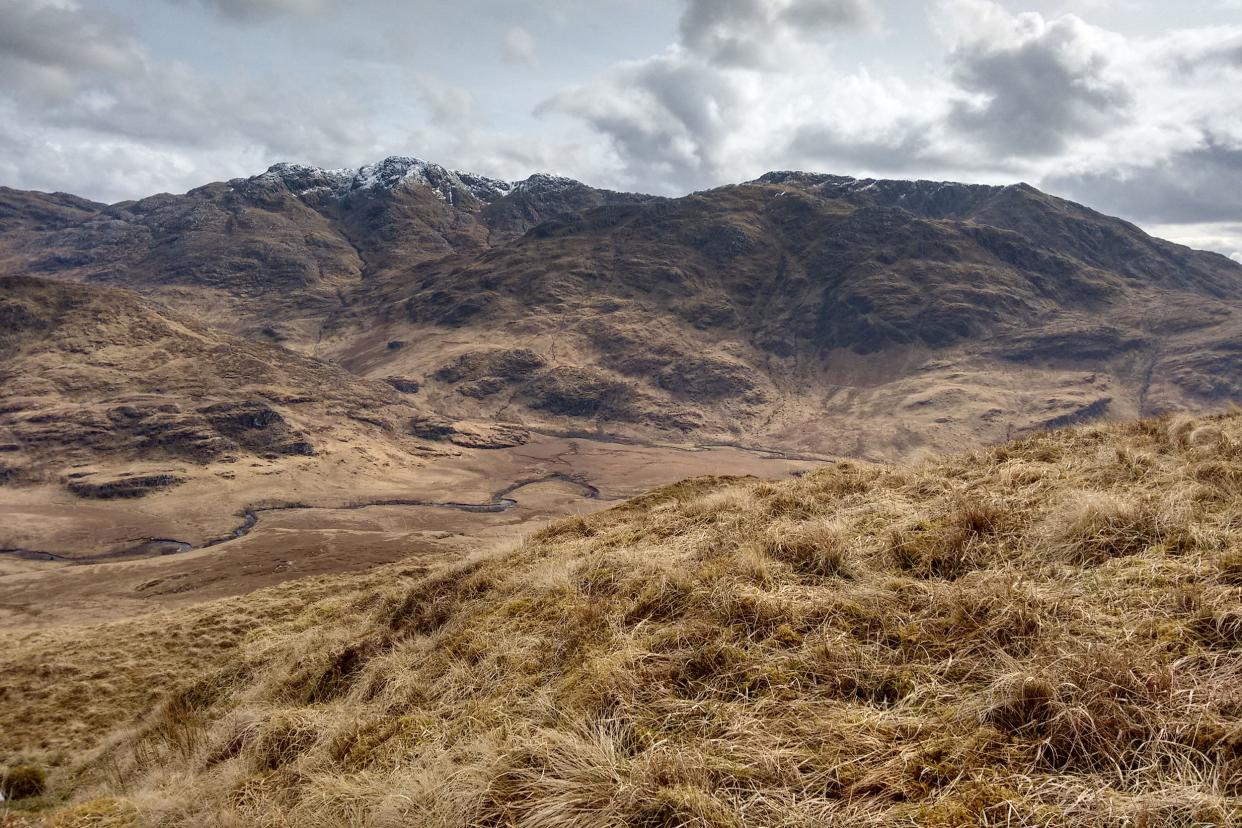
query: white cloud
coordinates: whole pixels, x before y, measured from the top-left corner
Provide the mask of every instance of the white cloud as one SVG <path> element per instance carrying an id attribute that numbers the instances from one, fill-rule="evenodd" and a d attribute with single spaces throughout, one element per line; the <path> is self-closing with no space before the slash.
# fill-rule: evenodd
<path id="1" fill-rule="evenodd" d="M 1242 263 L 1242 220 L 1237 222 L 1149 224 L 1146 229 L 1153 234 L 1198 249 L 1215 250 Z"/>
<path id="2" fill-rule="evenodd" d="M 834 142 L 846 144 L 860 136 L 883 136 L 892 147 L 913 146 L 910 131 L 923 108 L 899 84 L 876 83 L 865 71 L 843 75 L 834 65 L 825 39 L 838 30 L 854 32 L 879 20 L 873 5 L 856 0 L 688 0 L 679 23 L 679 40 L 661 53 L 642 60 L 619 63 L 603 76 L 549 98 L 537 111 L 566 113 L 606 139 L 628 186 L 670 192 L 700 188 L 761 173 L 787 159 L 817 154 L 811 146 Z"/>
<path id="3" fill-rule="evenodd" d="M 974 0 L 959 0 L 946 5 L 949 9 L 959 6 L 979 14 L 971 23 L 968 14 L 955 24 L 960 36 L 948 58 L 952 77 L 965 96 L 955 101 L 949 121 L 956 129 L 982 143 L 999 155 L 1025 157 L 1062 153 L 1072 138 L 1105 134 L 1129 120 L 1133 94 L 1114 62 L 1123 40 L 1090 25 L 1070 14 L 1050 21 L 1036 13 L 1012 15 Z"/>

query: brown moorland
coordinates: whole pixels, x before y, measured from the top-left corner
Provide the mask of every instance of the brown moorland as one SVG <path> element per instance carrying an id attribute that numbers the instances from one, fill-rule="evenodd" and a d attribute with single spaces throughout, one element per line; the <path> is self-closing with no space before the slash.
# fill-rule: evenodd
<path id="1" fill-rule="evenodd" d="M 49 767 L 47 794 L 17 802 L 8 823 L 68 825 L 682 826 L 811 825 L 1047 826 L 1234 825 L 1242 814 L 1242 415 L 1163 419 L 1061 430 L 966 454 L 899 467 L 842 462 L 783 483 L 747 478 L 701 478 L 660 489 L 609 510 L 552 524 L 520 544 L 430 568 L 397 565 L 362 576 L 293 582 L 245 597 L 102 626 L 3 634 L 0 689 L 10 726 L 0 732 L 6 764 Z"/>

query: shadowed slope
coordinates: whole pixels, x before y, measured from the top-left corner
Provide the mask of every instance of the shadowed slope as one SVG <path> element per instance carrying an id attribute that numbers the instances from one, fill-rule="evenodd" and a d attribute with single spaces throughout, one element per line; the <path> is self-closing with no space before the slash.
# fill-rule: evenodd
<path id="1" fill-rule="evenodd" d="M 1231 398 L 1240 378 L 1227 344 L 1237 338 L 1242 304 L 1242 267 L 1224 258 L 1152 239 L 1133 226 L 1024 187 L 988 187 L 920 182 L 874 182 L 799 174 L 772 174 L 752 183 L 649 204 L 606 206 L 536 226 L 521 238 L 477 256 L 446 258 L 369 280 L 329 327 L 324 347 L 352 369 L 370 376 L 393 372 L 427 379 L 426 398 L 431 405 L 476 415 L 518 417 L 549 427 L 598 427 L 625 433 L 681 432 L 715 439 L 833 450 L 875 457 L 906 457 L 920 447 L 952 448 L 1062 421 L 1213 407 Z M 385 348 L 393 340 L 419 343 L 417 348 Z"/>
<path id="2" fill-rule="evenodd" d="M 646 197 L 601 191 L 568 179 L 538 175 L 521 182 L 505 182 L 453 171 L 415 158 L 394 157 L 356 170 L 328 170 L 296 164 L 277 164 L 261 175 L 209 184 L 181 195 L 163 194 L 108 206 L 66 196 L 0 190 L 0 273 L 32 273 L 129 287 L 162 299 L 232 332 L 269 337 L 312 352 L 323 317 L 341 306 L 347 292 L 372 272 L 456 253 L 475 254 L 521 233 L 543 219 L 605 203 L 650 200 Z"/>

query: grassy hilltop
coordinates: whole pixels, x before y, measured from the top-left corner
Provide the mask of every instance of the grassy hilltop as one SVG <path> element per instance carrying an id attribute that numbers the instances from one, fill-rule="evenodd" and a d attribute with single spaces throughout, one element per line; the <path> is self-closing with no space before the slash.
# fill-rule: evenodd
<path id="1" fill-rule="evenodd" d="M 296 582 L 241 598 L 108 625 L 5 634 L 0 649 L 1 750 L 6 761 L 50 767 L 49 793 L 12 811 L 9 824 L 103 825 L 650 826 L 1222 826 L 1242 823 L 1242 414 L 1209 419 L 1161 419 L 1049 433 L 976 453 L 896 468 L 844 462 L 787 482 L 699 478 L 653 492 L 606 512 L 553 524 L 519 545 L 442 568 L 392 567 L 362 576 Z"/>

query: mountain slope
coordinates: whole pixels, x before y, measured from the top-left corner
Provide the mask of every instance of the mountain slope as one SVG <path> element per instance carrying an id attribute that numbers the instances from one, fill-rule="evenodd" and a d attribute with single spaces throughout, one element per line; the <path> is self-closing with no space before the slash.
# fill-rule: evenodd
<path id="1" fill-rule="evenodd" d="M 458 252 L 476 252 L 521 233 L 540 220 L 584 207 L 647 199 L 590 188 L 567 179 L 539 175 L 514 184 L 456 172 L 413 158 L 396 157 L 355 170 L 330 170 L 280 163 L 259 176 L 210 184 L 181 195 L 163 194 L 108 206 L 58 196 L 0 191 L 0 273 L 36 273 L 133 288 L 172 302 L 230 330 L 253 334 L 264 330 L 268 336 L 308 350 L 314 344 L 319 319 L 342 302 L 343 294 L 370 272 Z M 60 221 L 39 220 L 53 212 Z"/>
<path id="2" fill-rule="evenodd" d="M 165 825 L 207 824 L 648 826 L 843 825 L 1232 825 L 1242 818 L 1241 605 L 1242 420 L 1235 416 L 1199 421 L 1165 419 L 1060 432 L 908 468 L 841 463 L 789 482 L 701 478 L 657 491 L 604 513 L 557 523 L 513 549 L 443 569 L 290 585 L 252 597 L 96 630 L 49 630 L 2 648 L 0 674 L 24 726 L 0 734 L 9 762 L 34 761 L 60 748 L 89 749 L 77 721 L 123 729 L 53 784 L 75 791 L 65 819 L 94 813 Z M 184 683 L 135 730 L 124 725 L 147 709 L 144 678 L 182 661 L 185 631 L 202 624 L 215 632 L 209 672 Z M 80 671 L 83 652 L 105 660 L 133 651 L 124 682 L 103 673 L 49 686 L 30 665 L 51 662 L 61 675 Z M 123 708 L 94 704 L 67 715 L 66 695 L 103 680 Z"/>
<path id="3" fill-rule="evenodd" d="M 143 495 L 143 484 L 158 489 L 246 460 L 290 460 L 339 451 L 354 439 L 394 456 L 416 457 L 434 449 L 411 434 L 407 423 L 421 413 L 390 384 L 362 379 L 336 368 L 265 343 L 240 340 L 153 305 L 127 291 L 24 277 L 0 277 L 0 479 L 9 485 L 63 482 L 70 490 L 87 497 L 122 497 Z M 116 477 L 116 469 L 137 470 Z"/>
<path id="4" fill-rule="evenodd" d="M 422 386 L 420 404 L 445 418 L 499 420 L 557 432 L 600 432 L 643 440 L 740 444 L 891 459 L 998 440 L 1030 430 L 1098 418 L 1217 408 L 1242 394 L 1242 265 L 1153 238 L 1132 225 L 1021 185 L 1002 187 L 919 181 L 877 181 L 787 171 L 673 200 L 613 193 L 547 175 L 505 183 L 407 158 L 394 158 L 351 172 L 281 164 L 258 176 L 106 208 L 57 196 L 8 193 L 9 219 L 0 228 L 0 268 L 126 285 L 218 326 L 330 360 L 364 377 L 401 377 Z"/>
<path id="5" fill-rule="evenodd" d="M 920 447 L 949 448 L 1070 419 L 1211 407 L 1231 398 L 1241 377 L 1228 343 L 1238 340 L 1242 268 L 1225 258 L 1153 239 L 1132 226 L 1024 187 L 981 187 L 923 182 L 872 182 L 799 174 L 772 174 L 756 182 L 654 203 L 603 207 L 538 225 L 522 237 L 480 255 L 447 257 L 363 282 L 325 330 L 324 351 L 361 374 L 398 370 L 427 379 L 428 404 L 481 416 L 510 416 L 536 423 L 643 433 L 678 431 L 703 437 L 898 457 Z M 385 343 L 407 341 L 419 347 L 393 350 Z"/>

